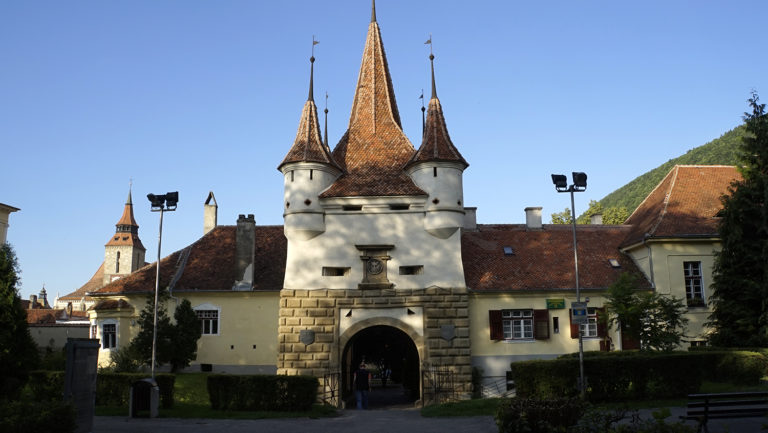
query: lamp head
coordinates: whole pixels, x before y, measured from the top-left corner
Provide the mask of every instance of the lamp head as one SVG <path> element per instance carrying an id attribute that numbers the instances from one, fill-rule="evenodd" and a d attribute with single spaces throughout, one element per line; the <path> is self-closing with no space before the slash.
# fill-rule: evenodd
<path id="1" fill-rule="evenodd" d="M 587 184 L 587 174 L 583 172 L 573 172 L 572 175 L 574 190 L 577 191 L 582 191 L 586 190 Z"/>
<path id="2" fill-rule="evenodd" d="M 151 209 L 152 211 L 161 210 L 163 209 L 164 203 L 166 199 L 166 195 L 159 195 L 151 194 L 151 193 L 147 195 L 148 200 L 151 202 Z"/>
<path id="3" fill-rule="evenodd" d="M 552 174 L 551 177 L 557 191 L 560 192 L 566 191 L 568 190 L 567 179 L 565 175 L 557 174 Z"/>
<path id="4" fill-rule="evenodd" d="M 177 206 L 178 198 L 178 191 L 174 192 L 169 192 L 165 194 L 167 210 L 175 210 Z"/>

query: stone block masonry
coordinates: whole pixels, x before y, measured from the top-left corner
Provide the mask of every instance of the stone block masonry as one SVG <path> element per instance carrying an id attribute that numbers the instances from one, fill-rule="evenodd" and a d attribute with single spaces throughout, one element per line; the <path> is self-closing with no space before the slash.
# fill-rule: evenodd
<path id="1" fill-rule="evenodd" d="M 340 309 L 391 308 L 417 307 L 424 312 L 422 329 L 400 329 L 408 334 L 414 332 L 424 336 L 420 341 L 414 341 L 421 358 L 421 365 L 446 366 L 453 371 L 456 390 L 460 396 L 470 393 L 471 379 L 468 295 L 466 288 L 445 288 L 431 287 L 423 289 L 401 289 L 393 288 L 337 290 L 292 290 L 286 289 L 281 291 L 278 337 L 278 374 L 299 375 L 310 375 L 322 378 L 328 371 L 340 371 L 342 354 L 344 350 L 339 332 Z M 365 326 L 392 325 L 392 319 L 387 317 L 378 318 L 374 317 L 366 320 Z M 300 331 L 314 331 L 314 341 L 308 344 L 300 340 Z M 345 342 L 352 336 L 347 334 Z"/>

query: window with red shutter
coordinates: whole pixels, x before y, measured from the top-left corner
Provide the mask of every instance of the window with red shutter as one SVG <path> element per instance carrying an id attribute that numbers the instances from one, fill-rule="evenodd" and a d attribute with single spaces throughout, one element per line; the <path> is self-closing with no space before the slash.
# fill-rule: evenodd
<path id="1" fill-rule="evenodd" d="M 503 340 L 504 338 L 503 334 L 502 311 L 500 310 L 489 310 L 489 317 L 490 339 L 493 340 Z"/>
<path id="2" fill-rule="evenodd" d="M 546 309 L 542 309 L 533 311 L 534 327 L 534 338 L 537 340 L 545 340 L 550 338 L 549 323 L 549 311 Z"/>

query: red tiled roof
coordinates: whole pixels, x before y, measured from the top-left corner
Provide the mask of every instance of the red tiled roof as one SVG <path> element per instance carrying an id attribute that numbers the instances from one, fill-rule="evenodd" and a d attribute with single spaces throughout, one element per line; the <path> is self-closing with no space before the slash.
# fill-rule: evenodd
<path id="1" fill-rule="evenodd" d="M 180 276 L 173 287 L 173 291 L 221 291 L 231 290 L 236 278 L 235 272 L 236 226 L 218 226 L 188 247 L 189 253 Z M 256 226 L 255 276 L 254 290 L 282 290 L 284 277 L 287 247 L 287 243 L 282 226 Z M 155 286 L 156 264 L 153 263 L 138 270 L 131 274 L 111 283 L 96 291 L 93 295 L 146 292 L 153 291 Z M 167 287 L 177 274 L 185 248 L 162 259 L 160 270 L 160 287 Z"/>
<path id="2" fill-rule="evenodd" d="M 129 308 L 134 308 L 128 302 L 122 299 L 117 300 L 111 299 L 106 300 L 102 300 L 92 307 L 93 310 L 101 311 L 106 310 L 111 310 Z"/>
<path id="3" fill-rule="evenodd" d="M 106 246 L 131 246 L 145 250 L 145 249 L 138 236 L 138 229 L 139 227 L 134 218 L 131 192 L 129 192 L 122 216 L 116 225 L 118 227 L 125 226 L 130 227 L 130 231 L 122 231 L 118 230 L 112 238 L 107 242 Z"/>
<path id="4" fill-rule="evenodd" d="M 575 283 L 572 229 L 570 225 L 544 225 L 542 230 L 527 230 L 525 225 L 478 225 L 477 231 L 467 231 L 462 234 L 462 257 L 466 282 L 469 289 L 479 291 L 575 290 Z M 578 225 L 577 231 L 580 285 L 582 289 L 604 289 L 614 282 L 622 272 L 629 272 L 638 276 L 641 283 L 650 286 L 629 257 L 619 252 L 618 247 L 629 231 L 629 226 L 602 226 Z M 618 260 L 620 268 L 613 268 L 609 262 L 609 258 Z M 512 247 L 514 255 L 505 255 L 504 246 Z"/>
<path id="5" fill-rule="evenodd" d="M 449 136 L 441 105 L 439 99 L 434 95 L 428 106 L 428 112 L 425 124 L 425 134 L 421 145 L 419 149 L 410 160 L 409 165 L 420 162 L 431 161 L 447 161 L 458 162 L 464 165 L 465 168 L 469 165 L 452 142 Z"/>
<path id="6" fill-rule="evenodd" d="M 743 179 L 735 166 L 676 165 L 635 210 L 625 223 L 634 226 L 621 246 L 627 246 L 642 241 L 646 236 L 653 238 L 704 236 L 718 236 L 717 226 L 719 219 L 716 214 L 722 209 L 721 197 L 726 194 L 731 182 Z"/>
<path id="7" fill-rule="evenodd" d="M 278 167 L 279 171 L 284 164 L 296 162 L 318 162 L 327 164 L 337 167 L 330 154 L 328 149 L 321 139 L 316 106 L 311 96 L 304 105 L 296 137 L 294 143 L 285 158 Z"/>
<path id="8" fill-rule="evenodd" d="M 427 195 L 402 171 L 415 150 L 402 130 L 391 78 L 378 25 L 375 20 L 370 22 L 348 129 L 333 151 L 332 157 L 345 172 L 321 197 Z"/>
<path id="9" fill-rule="evenodd" d="M 43 309 L 39 309 L 34 309 L 26 310 L 27 316 L 27 323 L 29 324 L 56 323 L 57 313 L 64 310 Z"/>

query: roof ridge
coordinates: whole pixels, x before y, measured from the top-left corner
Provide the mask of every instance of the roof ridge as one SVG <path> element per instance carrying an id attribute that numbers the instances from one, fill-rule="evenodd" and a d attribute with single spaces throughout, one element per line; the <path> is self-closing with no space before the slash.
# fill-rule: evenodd
<path id="1" fill-rule="evenodd" d="M 667 211 L 671 197 L 673 191 L 676 183 L 680 167 L 679 165 L 676 165 L 670 173 L 672 177 L 671 181 L 664 198 L 663 202 L 663 206 L 659 214 L 658 218 L 656 222 L 649 231 L 649 234 L 653 234 L 662 222 L 667 213 Z"/>

